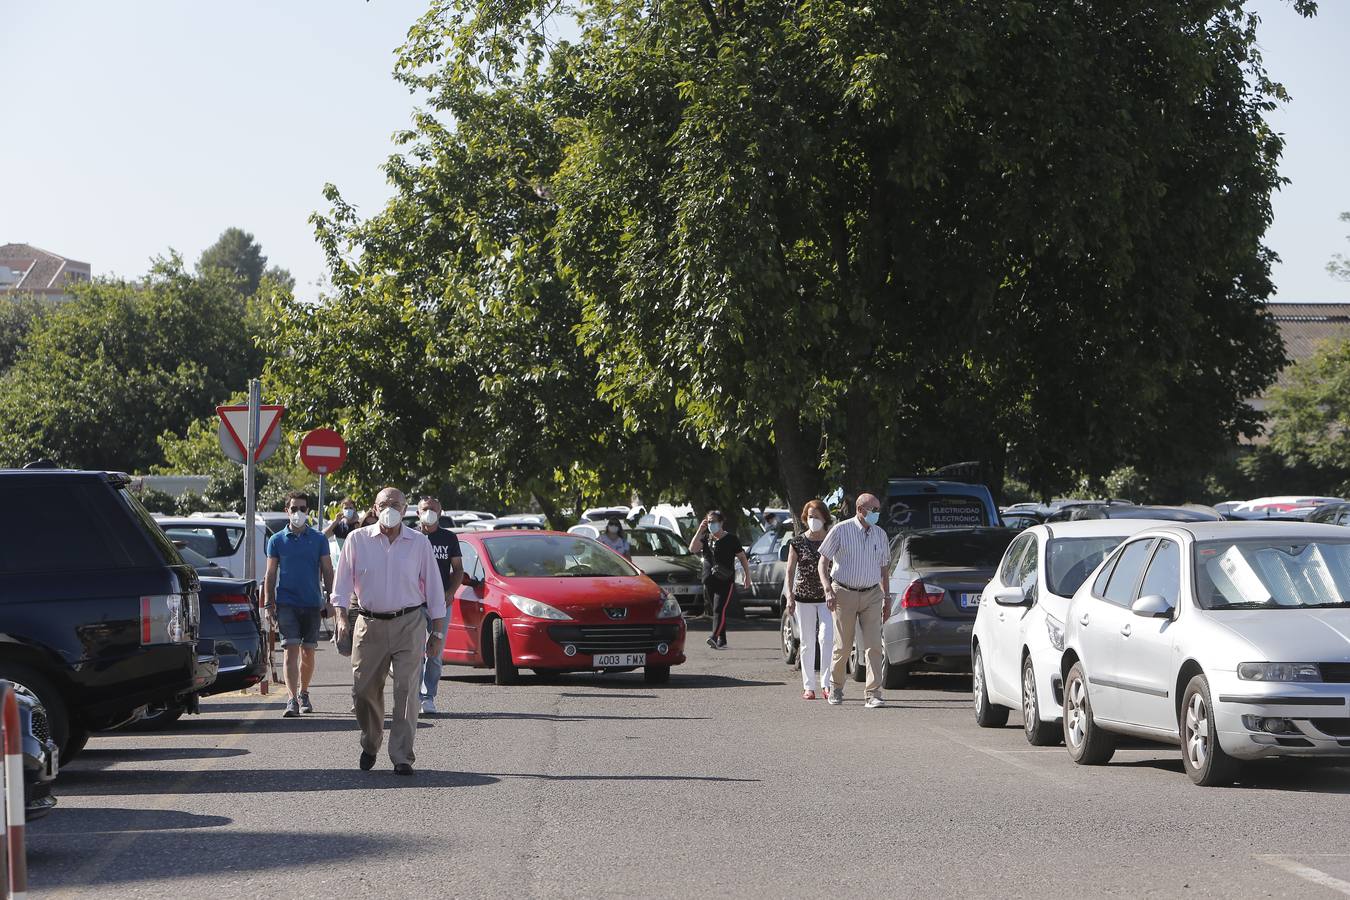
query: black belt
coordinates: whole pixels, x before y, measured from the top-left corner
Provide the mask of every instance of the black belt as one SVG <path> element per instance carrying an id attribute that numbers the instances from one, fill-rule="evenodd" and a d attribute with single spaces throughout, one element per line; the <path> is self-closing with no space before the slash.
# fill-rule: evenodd
<path id="1" fill-rule="evenodd" d="M 879 587 L 879 584 L 874 584 L 868 587 L 862 588 L 854 587 L 835 580 L 834 584 L 847 590 L 859 593 L 864 593 Z"/>
<path id="2" fill-rule="evenodd" d="M 385 613 L 379 613 L 367 610 L 363 607 L 356 610 L 357 615 L 379 620 L 391 620 L 412 612 L 423 609 L 423 605 L 417 605 L 404 608 L 395 612 Z"/>

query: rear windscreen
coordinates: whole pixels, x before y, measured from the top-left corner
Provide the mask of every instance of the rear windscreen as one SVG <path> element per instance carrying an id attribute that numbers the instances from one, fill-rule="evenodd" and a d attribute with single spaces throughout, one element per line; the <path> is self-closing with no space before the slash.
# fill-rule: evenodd
<path id="1" fill-rule="evenodd" d="M 894 494 L 887 498 L 887 520 L 884 524 L 890 529 L 914 530 L 932 528 L 992 526 L 998 524 L 990 518 L 989 511 L 981 500 L 974 497 L 925 493 L 921 494 Z"/>
<path id="2" fill-rule="evenodd" d="M 1083 538 L 1060 538 L 1049 541 L 1046 553 L 1046 582 L 1050 592 L 1063 597 L 1071 597 L 1094 570 L 1124 539 L 1126 535 Z"/>
<path id="3" fill-rule="evenodd" d="M 911 536 L 907 541 L 907 550 L 911 567 L 919 568 L 968 567 L 996 567 L 1014 536 L 1012 532 L 999 530 L 995 532 L 940 534 Z"/>
<path id="4" fill-rule="evenodd" d="M 7 529 L 4 539 L 0 541 L 0 573 L 58 572 L 157 567 L 169 562 L 182 564 L 176 550 L 154 529 L 164 548 L 146 536 L 149 530 L 136 515 L 130 515 L 111 485 L 93 478 L 15 478 L 0 478 L 0 506 L 22 516 L 22 522 Z"/>

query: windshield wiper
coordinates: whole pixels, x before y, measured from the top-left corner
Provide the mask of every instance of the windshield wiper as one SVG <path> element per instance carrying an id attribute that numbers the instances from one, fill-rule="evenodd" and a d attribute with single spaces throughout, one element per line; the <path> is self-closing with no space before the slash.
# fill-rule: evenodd
<path id="1" fill-rule="evenodd" d="M 1303 604 L 1301 608 L 1343 608 L 1350 607 L 1350 603 L 1344 602 L 1325 602 L 1327 603 Z"/>
<path id="2" fill-rule="evenodd" d="M 1241 602 L 1237 603 L 1228 603 L 1211 607 L 1216 610 L 1235 609 L 1270 609 L 1281 608 L 1276 604 L 1272 603 L 1252 602 Z"/>

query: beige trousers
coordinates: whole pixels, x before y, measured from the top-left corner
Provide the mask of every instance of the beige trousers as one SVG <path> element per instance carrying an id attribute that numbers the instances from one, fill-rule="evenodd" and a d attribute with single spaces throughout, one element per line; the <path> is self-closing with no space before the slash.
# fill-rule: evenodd
<path id="1" fill-rule="evenodd" d="M 352 655 L 355 713 L 362 732 L 360 742 L 362 751 L 377 755 L 383 742 L 384 692 L 386 679 L 392 663 L 393 675 L 393 705 L 388 754 L 395 765 L 402 763 L 412 764 L 415 760 L 413 748 L 417 720 L 422 657 L 427 638 L 426 619 L 419 611 L 413 611 L 393 619 L 383 620 L 361 616 L 356 619 Z"/>
<path id="2" fill-rule="evenodd" d="M 855 639 L 855 626 L 860 626 L 867 668 L 866 696 L 879 696 L 881 691 L 882 655 L 882 630 L 884 595 L 879 585 L 862 592 L 851 590 L 835 583 L 836 607 L 833 612 L 834 626 L 834 645 L 832 661 L 832 684 L 835 690 L 843 691 L 847 661 Z"/>

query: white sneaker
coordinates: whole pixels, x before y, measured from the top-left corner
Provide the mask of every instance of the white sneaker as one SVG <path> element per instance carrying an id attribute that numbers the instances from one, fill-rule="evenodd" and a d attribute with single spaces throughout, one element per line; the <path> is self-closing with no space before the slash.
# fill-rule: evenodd
<path id="1" fill-rule="evenodd" d="M 421 715 L 426 716 L 430 716 L 435 715 L 437 711 L 435 705 L 434 700 L 428 698 L 421 702 Z"/>
<path id="2" fill-rule="evenodd" d="M 875 695 L 868 698 L 864 704 L 864 708 L 873 709 L 883 707 L 885 703 L 884 699 L 879 695 Z"/>

